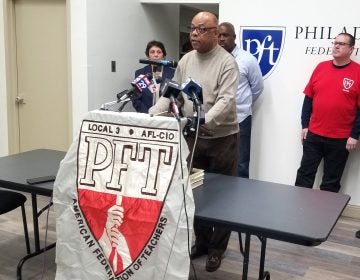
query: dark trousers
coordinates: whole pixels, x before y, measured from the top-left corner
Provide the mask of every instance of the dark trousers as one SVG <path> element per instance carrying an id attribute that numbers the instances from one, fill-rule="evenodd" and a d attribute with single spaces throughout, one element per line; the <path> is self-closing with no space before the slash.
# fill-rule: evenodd
<path id="1" fill-rule="evenodd" d="M 252 119 L 251 115 L 250 115 L 240 123 L 239 122 L 240 135 L 239 154 L 238 159 L 238 163 L 237 165 L 238 171 L 237 175 L 240 177 L 249 178 L 249 169 L 250 157 L 251 139 L 251 135 Z"/>
<path id="2" fill-rule="evenodd" d="M 220 174 L 236 176 L 237 172 L 237 158 L 239 141 L 237 133 L 229 136 L 213 139 L 201 139 L 199 138 L 195 149 L 193 161 L 193 167 L 203 169 L 207 172 L 218 173 Z M 216 227 L 198 224 L 199 223 L 195 217 L 194 224 L 194 230 L 196 238 L 195 244 L 198 248 L 207 249 L 209 254 L 215 253 L 218 254 L 223 254 L 225 251 L 230 237 L 231 231 Z M 192 149 L 194 142 L 194 138 L 189 138 L 188 141 L 189 149 Z"/>
<path id="3" fill-rule="evenodd" d="M 318 167 L 322 159 L 324 160 L 324 170 L 320 189 L 333 192 L 338 192 L 341 187 L 340 181 L 346 164 L 349 152 L 346 149 L 346 145 L 347 139 L 337 139 L 324 137 L 314 134 L 309 131 L 307 137 L 304 141 L 303 146 L 303 155 L 300 167 L 297 172 L 297 175 L 295 185 L 298 186 L 312 188 L 314 183 L 315 178 Z"/>

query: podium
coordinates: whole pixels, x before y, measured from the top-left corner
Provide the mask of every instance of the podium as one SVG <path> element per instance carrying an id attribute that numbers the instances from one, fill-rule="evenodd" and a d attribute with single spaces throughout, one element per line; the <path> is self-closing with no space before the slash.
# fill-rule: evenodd
<path id="1" fill-rule="evenodd" d="M 57 239 L 56 261 L 57 265 L 56 279 L 188 279 L 189 267 L 189 252 L 191 245 L 194 205 L 191 187 L 188 183 L 187 157 L 189 153 L 182 131 L 184 124 L 171 117 L 163 117 L 131 112 L 116 112 L 96 110 L 88 113 L 82 123 L 78 136 L 72 144 L 61 164 L 54 187 L 54 205 L 56 213 Z"/>

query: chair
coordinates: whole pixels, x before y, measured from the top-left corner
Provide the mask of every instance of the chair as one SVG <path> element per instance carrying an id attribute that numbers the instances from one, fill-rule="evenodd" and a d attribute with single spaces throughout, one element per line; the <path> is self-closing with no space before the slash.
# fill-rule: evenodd
<path id="1" fill-rule="evenodd" d="M 4 190 L 0 190 L 0 215 L 4 214 L 17 208 L 21 206 L 22 215 L 25 239 L 27 251 L 28 254 L 30 254 L 30 246 L 28 230 L 26 218 L 25 207 L 25 203 L 27 199 L 23 194 L 16 192 Z"/>

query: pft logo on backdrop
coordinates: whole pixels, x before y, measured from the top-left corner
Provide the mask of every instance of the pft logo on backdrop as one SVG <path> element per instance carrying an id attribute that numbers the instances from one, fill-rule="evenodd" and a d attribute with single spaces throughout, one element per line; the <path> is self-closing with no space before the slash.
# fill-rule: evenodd
<path id="1" fill-rule="evenodd" d="M 286 27 L 272 27 L 250 26 L 240 26 L 240 43 L 243 49 L 248 51 L 256 57 L 259 63 L 262 73 L 264 80 L 274 71 L 280 60 L 281 55 L 284 47 L 285 35 Z"/>

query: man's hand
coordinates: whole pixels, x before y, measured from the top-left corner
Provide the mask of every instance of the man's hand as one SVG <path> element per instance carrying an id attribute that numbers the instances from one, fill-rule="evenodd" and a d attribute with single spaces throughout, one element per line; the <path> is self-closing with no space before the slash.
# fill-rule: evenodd
<path id="1" fill-rule="evenodd" d="M 358 140 L 351 137 L 349 137 L 346 144 L 346 148 L 349 152 L 355 149 L 357 145 L 358 141 Z"/>
<path id="2" fill-rule="evenodd" d="M 182 94 L 179 94 L 177 98 L 175 99 L 176 103 L 176 105 L 179 107 L 177 108 L 182 108 L 184 105 L 184 98 Z"/>
<path id="3" fill-rule="evenodd" d="M 308 128 L 304 128 L 303 130 L 302 128 L 301 135 L 301 143 L 303 144 L 304 141 L 307 137 L 308 132 Z"/>
<path id="4" fill-rule="evenodd" d="M 199 134 L 203 136 L 212 136 L 214 135 L 213 131 L 209 130 L 206 126 L 205 124 L 201 125 L 199 127 Z"/>

